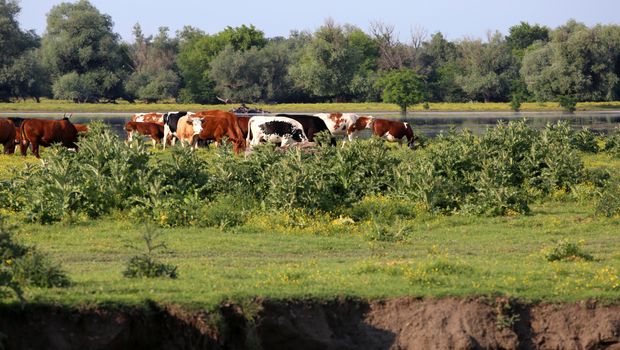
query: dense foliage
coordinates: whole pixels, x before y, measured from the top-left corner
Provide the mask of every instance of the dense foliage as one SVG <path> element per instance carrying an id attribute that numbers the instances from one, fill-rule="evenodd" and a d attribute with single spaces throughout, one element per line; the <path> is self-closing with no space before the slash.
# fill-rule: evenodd
<path id="1" fill-rule="evenodd" d="M 132 213 L 133 217 L 155 222 L 162 227 L 197 225 L 218 227 L 224 230 L 242 224 L 246 213 L 257 211 L 300 211 L 364 217 L 361 211 L 368 198 L 377 197 L 403 204 L 397 211 L 419 211 L 448 213 L 461 212 L 479 215 L 505 215 L 528 213 L 531 201 L 558 193 L 571 193 L 580 184 L 589 182 L 602 192 L 610 177 L 585 171 L 579 152 L 597 152 L 595 137 L 589 130 L 574 131 L 565 123 L 550 124 L 540 131 L 520 121 L 499 125 L 478 137 L 467 131 L 445 133 L 419 150 L 390 147 L 379 139 L 362 140 L 342 147 L 323 146 L 310 153 L 295 149 L 277 153 L 270 145 L 258 146 L 249 157 L 236 156 L 226 147 L 204 154 L 177 147 L 161 156 L 151 151 L 140 141 L 125 144 L 103 124 L 93 125 L 92 132 L 80 142 L 80 153 L 58 148 L 52 149 L 43 165 L 30 165 L 12 180 L 2 184 L 0 206 L 12 210 L 22 212 L 27 221 L 46 223 L 94 218 L 118 211 Z"/>
<path id="2" fill-rule="evenodd" d="M 64 271 L 46 255 L 40 252 L 33 247 L 28 247 L 18 243 L 13 238 L 14 235 L 13 228 L 6 223 L 4 218 L 0 215 L 0 300 L 7 295 L 7 289 L 15 293 L 18 298 L 23 299 L 22 288 L 26 286 L 31 286 L 47 288 L 56 287 L 65 287 L 69 285 L 70 281 Z"/>
<path id="3" fill-rule="evenodd" d="M 16 20 L 20 10 L 15 0 L 0 0 L 0 34 L 5 40 L 0 43 L 3 55 L 0 59 L 0 100 L 47 96 L 79 102 L 113 101 L 119 98 L 149 102 L 176 100 L 187 102 L 210 103 L 225 100 L 236 102 L 278 102 L 377 101 L 407 101 L 420 102 L 420 92 L 432 102 L 453 102 L 476 101 L 512 102 L 513 109 L 518 110 L 521 102 L 536 101 L 556 101 L 570 112 L 572 101 L 611 101 L 620 98 L 620 26 L 611 24 L 589 27 L 572 19 L 555 29 L 525 22 L 510 27 L 507 35 L 492 31 L 485 39 L 447 40 L 441 32 L 430 35 L 422 28 L 412 30 L 410 42 L 400 42 L 393 26 L 373 22 L 368 33 L 350 24 L 340 25 L 329 19 L 314 32 L 293 30 L 288 37 L 266 38 L 261 30 L 252 26 L 227 27 L 213 35 L 189 26 L 169 37 L 167 27 L 161 27 L 155 36 L 144 35 L 139 24 L 134 25 L 134 42 L 124 44 L 112 30 L 112 17 L 99 12 L 88 0 L 54 6 L 48 13 L 46 32 L 42 39 L 32 32 L 20 29 Z M 395 99 L 383 77 L 394 77 L 392 71 L 414 74 L 424 80 L 423 91 L 418 88 Z"/>

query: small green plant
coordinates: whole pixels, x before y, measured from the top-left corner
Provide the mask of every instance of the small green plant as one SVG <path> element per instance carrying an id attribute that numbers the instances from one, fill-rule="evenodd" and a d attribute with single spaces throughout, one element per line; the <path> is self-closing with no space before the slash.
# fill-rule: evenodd
<path id="1" fill-rule="evenodd" d="M 497 301 L 496 306 L 496 326 L 498 330 L 509 329 L 513 329 L 520 320 L 520 316 L 518 312 L 518 306 L 515 300 L 511 298 L 502 298 Z"/>
<path id="2" fill-rule="evenodd" d="M 373 218 L 369 225 L 365 238 L 370 241 L 391 242 L 402 242 L 407 240 L 412 235 L 413 231 L 412 227 L 400 220 L 396 220 L 395 222 L 387 222 Z"/>
<path id="3" fill-rule="evenodd" d="M 582 249 L 579 243 L 575 243 L 567 240 L 561 240 L 553 247 L 549 249 L 545 250 L 544 256 L 546 260 L 550 262 L 557 261 L 571 261 L 580 260 L 591 261 L 593 260 L 593 256 Z"/>
<path id="4" fill-rule="evenodd" d="M 430 103 L 429 105 L 428 101 L 427 101 L 423 103 L 423 109 L 425 110 L 429 110 L 430 108 Z"/>
<path id="5" fill-rule="evenodd" d="M 178 277 L 177 266 L 162 263 L 155 259 L 155 255 L 156 251 L 162 250 L 167 248 L 164 242 L 158 242 L 159 232 L 155 230 L 149 225 L 147 225 L 141 237 L 144 241 L 146 245 L 147 251 L 140 255 L 133 256 L 127 263 L 126 269 L 123 273 L 123 276 L 129 278 L 151 278 L 166 277 L 174 279 Z"/>
<path id="6" fill-rule="evenodd" d="M 559 105 L 563 108 L 565 112 L 571 113 L 575 112 L 576 108 L 576 101 L 572 96 L 564 95 L 563 95 L 558 97 L 558 101 Z"/>

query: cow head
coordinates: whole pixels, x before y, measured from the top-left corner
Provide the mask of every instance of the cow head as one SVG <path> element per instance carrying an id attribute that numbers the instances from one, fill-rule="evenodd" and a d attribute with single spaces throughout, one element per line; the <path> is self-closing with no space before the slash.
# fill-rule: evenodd
<path id="1" fill-rule="evenodd" d="M 198 118 L 191 118 L 191 117 L 187 119 L 187 123 L 192 125 L 193 131 L 194 131 L 194 135 L 199 135 L 203 129 L 202 124 L 202 119 Z"/>
<path id="2" fill-rule="evenodd" d="M 298 129 L 295 129 L 292 134 L 291 138 L 297 142 L 300 142 L 307 141 L 307 140 L 302 130 Z"/>

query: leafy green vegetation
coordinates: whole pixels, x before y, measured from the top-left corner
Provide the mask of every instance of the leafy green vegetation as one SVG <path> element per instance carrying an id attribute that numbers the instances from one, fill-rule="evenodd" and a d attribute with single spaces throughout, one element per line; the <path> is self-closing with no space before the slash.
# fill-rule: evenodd
<path id="1" fill-rule="evenodd" d="M 229 300 L 246 300 L 254 296 L 285 298 L 352 296 L 357 297 L 502 295 L 530 300 L 570 301 L 588 298 L 615 300 L 620 296 L 620 257 L 617 253 L 618 212 L 598 216 L 597 207 L 620 172 L 620 162 L 610 153 L 581 153 L 571 141 L 578 133 L 560 122 L 537 131 L 520 121 L 501 125 L 478 137 L 466 132 L 450 132 L 415 150 L 389 146 L 377 140 L 358 141 L 344 147 L 324 147 L 309 155 L 297 151 L 275 152 L 265 145 L 247 157 L 235 156 L 230 149 L 186 151 L 178 147 L 166 152 L 149 148 L 138 141 L 126 145 L 99 124 L 96 135 L 85 139 L 79 153 L 50 148 L 44 156 L 45 166 L 38 162 L 24 166 L 19 156 L 1 158 L 24 169 L 17 175 L 6 172 L 0 190 L 0 211 L 22 225 L 15 236 L 19 244 L 33 245 L 60 262 L 73 283 L 66 288 L 49 290 L 31 286 L 21 288 L 28 301 L 74 305 L 109 303 L 141 304 L 146 300 L 204 308 Z M 133 239 L 153 229 L 153 224 L 168 249 L 158 249 L 158 241 L 148 236 L 146 253 L 136 255 Z M 123 272 L 134 276 L 167 275 L 175 279 L 123 278 Z M 512 314 L 508 311 L 502 326 L 510 326 Z"/>

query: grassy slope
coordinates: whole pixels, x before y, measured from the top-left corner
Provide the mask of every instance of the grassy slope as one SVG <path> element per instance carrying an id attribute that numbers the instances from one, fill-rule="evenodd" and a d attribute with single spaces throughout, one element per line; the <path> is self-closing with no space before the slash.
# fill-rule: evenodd
<path id="1" fill-rule="evenodd" d="M 178 280 L 126 280 L 121 274 L 128 259 L 139 252 L 126 244 L 141 245 L 139 238 L 143 228 L 121 214 L 102 220 L 73 225 L 58 224 L 50 226 L 22 225 L 17 236 L 23 242 L 36 245 L 62 263 L 75 284 L 67 289 L 28 289 L 26 295 L 30 301 L 76 305 L 109 303 L 140 304 L 146 299 L 180 304 L 191 307 L 209 307 L 227 299 L 239 300 L 254 296 L 285 298 L 352 296 L 373 298 L 408 295 L 427 296 L 453 295 L 458 296 L 499 293 L 531 300 L 570 301 L 593 297 L 617 301 L 620 297 L 620 220 L 596 217 L 591 203 L 553 201 L 533 206 L 533 215 L 515 217 L 483 218 L 463 216 L 420 217 L 410 222 L 412 233 L 407 241 L 398 243 L 369 241 L 363 236 L 368 227 L 358 223 L 350 226 L 349 233 L 332 235 L 316 235 L 312 224 L 278 233 L 263 229 L 254 220 L 271 222 L 269 217 L 251 219 L 251 225 L 226 233 L 216 229 L 186 228 L 160 230 L 171 251 L 161 256 L 165 262 L 178 265 L 180 276 Z M 595 261 L 549 262 L 544 259 L 544 250 L 554 246 L 561 238 L 582 243 L 584 250 L 594 255 Z M 620 169 L 620 162 L 605 155 L 586 156 L 586 164 L 591 167 L 605 166 Z M 0 176 L 7 177 L 9 165 L 25 162 L 19 157 L 3 156 L 0 160 Z"/>
<path id="2" fill-rule="evenodd" d="M 230 109 L 238 105 L 211 105 L 162 103 L 158 104 L 130 104 L 122 101 L 117 104 L 76 104 L 68 101 L 48 100 L 43 100 L 41 104 L 30 101 L 14 103 L 0 103 L 0 112 L 141 112 L 183 110 L 198 111 L 208 109 Z M 267 105 L 251 105 L 273 112 L 332 112 L 336 111 L 347 112 L 399 112 L 398 105 L 383 103 L 326 103 L 324 104 L 289 104 Z M 502 111 L 511 112 L 510 103 L 430 103 L 430 111 Z M 577 110 L 620 110 L 620 102 L 586 102 L 577 104 Z M 521 111 L 558 111 L 562 110 L 556 102 L 547 102 L 545 103 L 522 103 Z M 425 111 L 421 104 L 410 108 L 409 111 Z"/>

